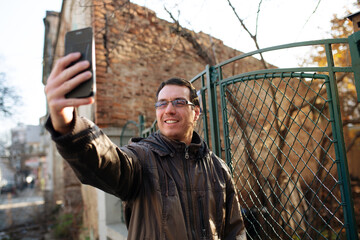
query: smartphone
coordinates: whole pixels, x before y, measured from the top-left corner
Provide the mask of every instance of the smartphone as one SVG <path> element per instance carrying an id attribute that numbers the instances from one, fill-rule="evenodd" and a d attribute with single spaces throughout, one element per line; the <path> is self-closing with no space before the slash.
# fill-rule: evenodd
<path id="1" fill-rule="evenodd" d="M 84 71 L 90 70 L 92 73 L 92 77 L 88 80 L 84 82 L 71 91 L 64 95 L 67 98 L 84 98 L 94 96 L 96 87 L 95 74 L 95 54 L 93 33 L 92 28 L 88 27 L 89 28 L 85 28 L 67 32 L 65 36 L 65 55 L 74 52 L 80 52 L 81 54 L 80 59 L 72 63 L 67 67 L 69 67 L 80 61 L 87 60 L 90 62 L 90 67 Z"/>

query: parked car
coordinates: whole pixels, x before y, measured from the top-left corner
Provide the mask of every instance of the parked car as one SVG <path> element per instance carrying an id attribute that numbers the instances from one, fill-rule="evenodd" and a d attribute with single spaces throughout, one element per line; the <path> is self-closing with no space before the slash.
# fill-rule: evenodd
<path id="1" fill-rule="evenodd" d="M 1 194 L 6 193 L 15 193 L 16 189 L 16 184 L 14 180 L 8 179 L 3 179 L 2 181 L 1 179 L 0 188 L 0 192 Z"/>

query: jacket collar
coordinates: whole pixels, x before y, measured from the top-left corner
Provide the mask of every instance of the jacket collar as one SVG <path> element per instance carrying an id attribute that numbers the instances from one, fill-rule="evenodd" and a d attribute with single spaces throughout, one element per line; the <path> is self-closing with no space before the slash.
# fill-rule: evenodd
<path id="1" fill-rule="evenodd" d="M 161 156 L 171 155 L 180 152 L 185 151 L 186 145 L 185 143 L 170 139 L 160 133 L 160 131 L 152 133 L 149 137 L 145 138 L 132 138 L 130 142 L 135 142 L 141 145 L 147 145 L 151 150 L 155 152 Z M 191 155 L 195 154 L 197 158 L 202 158 L 208 151 L 207 145 L 201 138 L 198 133 L 194 131 L 192 141 L 188 147 L 188 151 Z"/>

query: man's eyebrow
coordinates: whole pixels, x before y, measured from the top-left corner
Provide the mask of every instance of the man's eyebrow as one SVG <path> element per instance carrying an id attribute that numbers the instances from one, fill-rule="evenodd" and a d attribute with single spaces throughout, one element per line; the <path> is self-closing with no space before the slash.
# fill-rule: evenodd
<path id="1" fill-rule="evenodd" d="M 163 99 L 158 99 L 158 101 L 167 101 L 180 100 L 188 100 L 184 97 L 179 97 L 175 98 L 171 100 L 166 99 L 162 98 Z"/>

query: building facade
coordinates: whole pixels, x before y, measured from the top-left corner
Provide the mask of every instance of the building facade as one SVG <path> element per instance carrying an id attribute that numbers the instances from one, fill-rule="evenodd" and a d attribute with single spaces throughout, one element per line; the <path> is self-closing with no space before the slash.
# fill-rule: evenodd
<path id="1" fill-rule="evenodd" d="M 48 12 L 44 20 L 45 24 L 44 69 L 43 83 L 45 84 L 54 61 L 64 54 L 64 36 L 67 31 L 93 26 L 96 54 L 96 88 L 95 103 L 90 106 L 83 106 L 78 109 L 80 114 L 95 122 L 110 138 L 115 144 L 120 145 L 120 135 L 124 126 L 129 121 L 138 121 L 139 115 L 144 115 L 147 127 L 155 120 L 154 102 L 156 89 L 161 82 L 174 76 L 190 79 L 203 70 L 207 64 L 220 62 L 240 54 L 240 52 L 225 46 L 221 41 L 201 32 L 197 33 L 181 28 L 175 24 L 158 18 L 153 11 L 126 1 L 104 0 L 100 1 L 92 0 L 81 0 L 75 1 L 69 0 L 63 2 L 61 13 Z M 126 229 L 122 216 L 122 204 L 119 199 L 92 187 L 80 184 L 69 167 L 56 152 L 53 143 L 49 143 L 47 150 L 47 162 L 53 172 L 49 199 L 54 202 L 59 200 L 63 201 L 66 211 L 81 214 L 83 227 L 82 235 L 94 239 L 126 239 Z M 260 60 L 252 59 L 243 64 L 234 66 L 235 71 L 247 71 L 255 66 L 261 66 Z M 182 35 L 185 31 L 189 34 L 187 39 Z"/>

